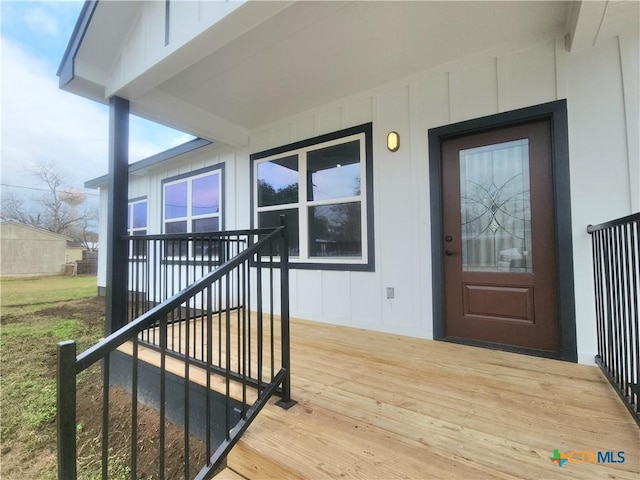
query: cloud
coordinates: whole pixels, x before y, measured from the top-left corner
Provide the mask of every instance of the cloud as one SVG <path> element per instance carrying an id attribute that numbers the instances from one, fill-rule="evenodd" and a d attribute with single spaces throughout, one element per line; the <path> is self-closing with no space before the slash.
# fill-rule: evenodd
<path id="1" fill-rule="evenodd" d="M 57 36 L 59 33 L 59 25 L 56 18 L 48 14 L 41 8 L 37 7 L 27 9 L 24 16 L 24 21 L 28 28 L 38 33 L 43 33 L 52 36 Z"/>
<path id="2" fill-rule="evenodd" d="M 58 89 L 58 79 L 53 75 L 49 64 L 28 54 L 17 44 L 2 37 L 2 171 L 3 183 L 27 185 L 32 181 L 26 170 L 29 166 L 42 161 L 51 162 L 58 166 L 61 173 L 65 174 L 73 186 L 79 186 L 86 180 L 106 172 L 108 155 L 108 114 L 105 107 Z"/>
<path id="3" fill-rule="evenodd" d="M 106 106 L 58 89 L 58 79 L 53 72 L 51 64 L 30 54 L 19 44 L 2 36 L 1 44 L 2 49 L 1 126 L 1 172 L 3 184 L 27 186 L 34 186 L 27 169 L 36 163 L 44 161 L 53 163 L 68 180 L 69 186 L 80 187 L 87 180 L 101 176 L 108 172 L 108 110 Z M 135 126 L 130 133 L 130 157 L 132 161 L 146 158 L 172 145 L 161 145 L 150 139 L 144 127 Z M 164 142 L 171 142 L 170 133 Z"/>

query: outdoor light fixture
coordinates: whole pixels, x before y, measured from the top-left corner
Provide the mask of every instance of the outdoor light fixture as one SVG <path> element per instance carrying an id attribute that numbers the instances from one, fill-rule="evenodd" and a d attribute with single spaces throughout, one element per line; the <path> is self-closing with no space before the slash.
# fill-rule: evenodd
<path id="1" fill-rule="evenodd" d="M 392 131 L 388 133 L 387 138 L 387 147 L 389 151 L 394 152 L 395 152 L 399 149 L 400 145 L 400 137 L 398 133 L 394 131 Z"/>

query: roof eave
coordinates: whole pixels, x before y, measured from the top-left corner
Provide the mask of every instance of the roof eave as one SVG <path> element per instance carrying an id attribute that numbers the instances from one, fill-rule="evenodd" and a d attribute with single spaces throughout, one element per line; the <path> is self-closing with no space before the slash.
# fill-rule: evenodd
<path id="1" fill-rule="evenodd" d="M 86 0 L 83 6 L 71 36 L 56 74 L 59 78 L 59 87 L 63 88 L 71 82 L 75 76 L 75 60 L 96 8 L 98 4 L 99 0 Z"/>
<path id="2" fill-rule="evenodd" d="M 200 148 L 212 145 L 213 142 L 202 138 L 197 138 L 182 144 L 136 162 L 129 165 L 129 174 L 131 174 L 157 165 L 163 162 L 171 160 L 183 155 L 194 151 Z M 91 189 L 96 189 L 107 185 L 109 177 L 108 175 L 104 175 L 85 182 L 84 187 Z"/>

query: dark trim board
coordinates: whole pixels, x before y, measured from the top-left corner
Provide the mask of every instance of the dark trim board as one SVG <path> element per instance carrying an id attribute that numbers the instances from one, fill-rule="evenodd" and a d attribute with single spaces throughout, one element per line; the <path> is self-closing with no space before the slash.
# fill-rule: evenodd
<path id="1" fill-rule="evenodd" d="M 552 161 L 556 240 L 556 252 L 558 260 L 559 310 L 561 337 L 560 359 L 577 363 L 577 346 L 576 337 L 572 234 L 568 137 L 567 100 L 559 100 L 548 103 L 448 125 L 432 129 L 428 131 L 431 232 L 433 307 L 433 335 L 435 340 L 448 340 L 445 329 L 444 304 L 444 288 L 442 194 L 441 146 L 443 141 L 462 136 L 541 119 L 550 119 L 552 133 Z M 474 342 L 476 346 L 482 343 Z"/>
<path id="2" fill-rule="evenodd" d="M 75 59 L 86 33 L 96 8 L 98 4 L 98 0 L 86 0 L 76 23 L 70 39 L 65 51 L 57 72 L 59 79 L 59 87 L 61 88 L 65 86 L 73 80 L 75 76 Z"/>

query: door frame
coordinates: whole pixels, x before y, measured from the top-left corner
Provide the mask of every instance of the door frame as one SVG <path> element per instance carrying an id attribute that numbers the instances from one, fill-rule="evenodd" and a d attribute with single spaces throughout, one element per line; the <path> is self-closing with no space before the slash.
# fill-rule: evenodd
<path id="1" fill-rule="evenodd" d="M 433 316 L 433 336 L 435 340 L 460 341 L 446 336 L 444 310 L 444 263 L 441 146 L 444 141 L 453 138 L 542 119 L 549 120 L 551 126 L 552 172 L 556 237 L 557 272 L 559 305 L 560 337 L 561 344 L 559 358 L 566 361 L 577 362 L 572 234 L 568 134 L 567 101 L 564 99 L 543 104 L 433 128 L 428 130 L 431 230 Z M 539 351 L 518 347 L 509 347 L 471 340 L 465 343 L 529 354 L 549 356 Z"/>

